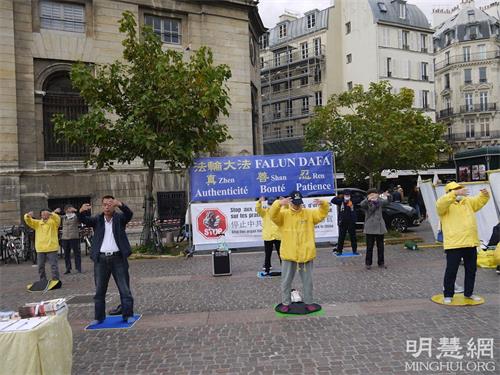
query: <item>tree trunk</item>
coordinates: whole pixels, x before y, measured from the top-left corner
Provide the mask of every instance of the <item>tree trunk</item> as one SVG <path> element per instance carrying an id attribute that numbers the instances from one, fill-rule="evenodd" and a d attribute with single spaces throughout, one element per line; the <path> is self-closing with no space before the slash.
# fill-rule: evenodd
<path id="1" fill-rule="evenodd" d="M 370 189 L 374 187 L 374 181 L 373 174 L 371 171 L 369 174 L 369 187 Z"/>
<path id="2" fill-rule="evenodd" d="M 140 245 L 148 245 L 151 241 L 151 232 L 153 223 L 154 215 L 154 209 L 153 204 L 154 200 L 153 195 L 153 180 L 154 176 L 155 160 L 145 163 L 148 167 L 148 172 L 146 184 L 146 190 L 144 198 L 144 214 L 143 223 L 144 223 L 142 236 L 141 236 L 143 243 Z"/>

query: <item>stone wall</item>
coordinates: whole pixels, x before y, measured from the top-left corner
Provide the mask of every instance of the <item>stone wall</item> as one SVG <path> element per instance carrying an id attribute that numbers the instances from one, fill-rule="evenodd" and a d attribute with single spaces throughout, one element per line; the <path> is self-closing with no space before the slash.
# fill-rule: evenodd
<path id="1" fill-rule="evenodd" d="M 40 28 L 38 0 L 0 0 L 0 110 L 0 224 L 14 224 L 19 222 L 24 212 L 46 207 L 48 199 L 91 195 L 93 205 L 100 205 L 100 197 L 105 194 L 112 194 L 128 203 L 136 213 L 136 218 L 142 217 L 146 170 L 138 164 L 112 172 L 84 169 L 82 161 L 65 161 L 57 162 L 44 160 L 42 104 L 44 81 L 58 69 L 68 70 L 71 64 L 77 61 L 92 63 L 108 63 L 121 58 L 123 35 L 118 32 L 118 21 L 127 9 L 140 18 L 145 12 L 178 16 L 182 19 L 183 40 L 180 46 L 164 45 L 185 52 L 186 58 L 195 50 L 205 45 L 213 49 L 215 64 L 228 64 L 233 74 L 228 83 L 232 105 L 229 116 L 220 120 L 228 125 L 232 138 L 221 147 L 222 154 L 231 155 L 253 152 L 251 84 L 257 87 L 260 108 L 260 81 L 257 66 L 250 63 L 249 40 L 252 33 L 247 7 L 235 2 L 194 2 L 171 0 L 156 1 L 152 0 L 125 1 L 113 0 L 65 0 L 85 5 L 86 33 L 74 33 Z M 159 169 L 155 181 L 155 191 L 175 191 L 186 190 L 185 177 Z M 256 150 L 262 149 L 262 138 L 258 136 Z"/>

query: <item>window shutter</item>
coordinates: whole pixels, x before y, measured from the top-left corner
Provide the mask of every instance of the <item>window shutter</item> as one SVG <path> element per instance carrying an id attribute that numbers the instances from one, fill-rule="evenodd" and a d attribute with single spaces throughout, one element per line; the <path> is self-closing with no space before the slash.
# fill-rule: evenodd
<path id="1" fill-rule="evenodd" d="M 398 34 L 398 48 L 402 48 L 402 31 L 400 31 L 396 34 Z"/>

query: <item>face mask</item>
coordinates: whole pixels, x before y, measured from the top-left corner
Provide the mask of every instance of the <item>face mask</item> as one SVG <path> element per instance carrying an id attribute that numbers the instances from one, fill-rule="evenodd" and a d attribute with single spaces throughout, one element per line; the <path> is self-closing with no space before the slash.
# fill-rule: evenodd
<path id="1" fill-rule="evenodd" d="M 77 215 L 74 213 L 67 213 L 66 216 L 68 219 L 71 219 L 75 217 Z"/>
<path id="2" fill-rule="evenodd" d="M 344 196 L 344 201 L 346 201 L 346 202 L 350 200 L 350 196 Z"/>
<path id="3" fill-rule="evenodd" d="M 456 201 L 459 202 L 465 197 L 462 196 L 456 196 Z"/>

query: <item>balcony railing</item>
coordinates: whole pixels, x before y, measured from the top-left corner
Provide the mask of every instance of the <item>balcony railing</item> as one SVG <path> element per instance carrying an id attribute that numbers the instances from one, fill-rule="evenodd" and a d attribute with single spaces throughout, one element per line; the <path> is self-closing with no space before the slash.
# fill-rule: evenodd
<path id="1" fill-rule="evenodd" d="M 466 55 L 467 57 L 467 61 L 464 61 L 464 54 L 460 54 L 452 56 L 444 60 L 436 62 L 434 66 L 435 71 L 442 69 L 452 64 L 468 62 L 488 60 L 491 59 L 500 59 L 500 51 L 490 51 L 482 53 L 471 53 L 470 55 Z"/>
<path id="2" fill-rule="evenodd" d="M 271 141 L 279 139 L 285 139 L 302 138 L 304 135 L 304 126 L 301 124 L 295 124 L 291 125 L 287 125 L 283 130 L 281 127 L 274 129 L 271 127 L 264 131 L 263 136 L 263 141 Z"/>
<path id="3" fill-rule="evenodd" d="M 460 113 L 468 113 L 481 112 L 485 112 L 496 111 L 496 103 L 486 103 L 482 104 L 478 104 L 464 105 L 460 106 Z"/>
<path id="4" fill-rule="evenodd" d="M 314 48 L 314 46 L 309 47 L 306 52 L 300 48 L 295 49 L 291 54 L 286 51 L 281 51 L 279 57 L 275 55 L 271 55 L 268 59 L 264 61 L 264 64 L 261 68 L 261 72 L 276 68 L 285 67 L 289 65 L 302 63 L 312 59 L 324 59 L 326 51 L 326 46 L 322 44 L 319 49 Z"/>
<path id="5" fill-rule="evenodd" d="M 475 131 L 474 134 L 466 133 L 454 133 L 445 135 L 445 140 L 449 142 L 468 141 L 486 141 L 500 138 L 500 131 L 495 131 L 485 132 Z"/>
<path id="6" fill-rule="evenodd" d="M 312 105 L 311 107 L 306 107 L 302 108 L 302 107 L 285 110 L 283 110 L 280 112 L 268 112 L 263 114 L 263 123 L 279 122 L 309 117 L 314 113 Z"/>
<path id="7" fill-rule="evenodd" d="M 442 110 L 441 109 L 438 113 L 437 111 L 437 119 L 442 119 L 447 118 L 453 116 L 453 108 L 447 108 Z"/>

